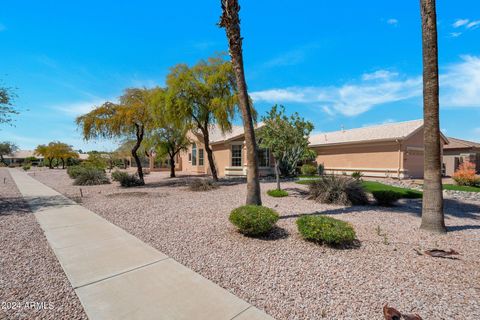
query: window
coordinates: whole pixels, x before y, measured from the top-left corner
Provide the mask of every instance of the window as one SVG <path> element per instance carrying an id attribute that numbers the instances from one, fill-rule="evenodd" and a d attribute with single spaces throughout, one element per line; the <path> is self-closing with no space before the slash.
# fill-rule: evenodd
<path id="1" fill-rule="evenodd" d="M 203 166 L 204 164 L 204 149 L 199 149 L 199 156 L 198 158 L 199 166 Z"/>
<path id="2" fill-rule="evenodd" d="M 243 146 L 241 145 L 232 145 L 231 148 L 231 166 L 235 167 L 239 167 L 242 166 L 242 152 Z"/>
<path id="3" fill-rule="evenodd" d="M 259 166 L 262 167 L 269 167 L 269 162 L 270 158 L 269 149 L 260 149 L 262 148 L 258 149 L 258 154 Z"/>
<path id="4" fill-rule="evenodd" d="M 192 154 L 190 153 L 188 153 L 188 161 L 191 162 L 192 160 Z"/>
<path id="5" fill-rule="evenodd" d="M 197 147 L 195 143 L 192 146 L 192 157 L 191 161 L 193 166 L 196 166 L 197 164 Z"/>

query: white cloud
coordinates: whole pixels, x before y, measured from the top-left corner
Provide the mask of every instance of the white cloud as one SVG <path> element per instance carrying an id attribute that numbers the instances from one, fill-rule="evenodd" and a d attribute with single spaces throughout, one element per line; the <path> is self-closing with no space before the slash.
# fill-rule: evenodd
<path id="1" fill-rule="evenodd" d="M 386 70 L 378 70 L 372 73 L 366 73 L 362 75 L 362 80 L 366 81 L 371 80 L 385 79 L 389 79 L 395 77 L 399 75 L 397 72 L 393 72 Z"/>
<path id="2" fill-rule="evenodd" d="M 366 76 L 362 75 L 362 81 L 356 81 L 339 86 L 303 87 L 296 87 L 278 88 L 250 93 L 252 98 L 255 102 L 282 103 L 296 103 L 314 106 L 329 115 L 340 114 L 347 116 L 354 116 L 368 111 L 377 106 L 422 97 L 422 76 L 406 77 L 393 73 L 387 74 L 383 69 Z M 440 102 L 442 107 L 480 107 L 480 57 L 470 56 L 463 56 L 460 62 L 449 65 L 440 77 L 441 96 Z M 371 76 L 377 74 L 377 77 Z"/>
<path id="3" fill-rule="evenodd" d="M 94 107 L 99 106 L 105 102 L 106 101 L 115 101 L 115 98 L 114 100 L 110 100 L 106 99 L 108 100 L 96 100 L 80 102 L 75 102 L 62 104 L 50 107 L 55 110 L 60 111 L 69 116 L 75 117 L 86 113 L 90 112 Z"/>
<path id="4" fill-rule="evenodd" d="M 387 20 L 387 24 L 393 25 L 397 26 L 395 25 L 398 25 L 399 21 L 398 20 L 394 18 L 391 18 Z"/>
<path id="5" fill-rule="evenodd" d="M 461 32 L 452 32 L 451 31 L 450 36 L 454 38 L 458 37 L 463 33 Z"/>
<path id="6" fill-rule="evenodd" d="M 441 96 L 441 105 L 448 107 L 480 107 L 480 56 L 473 56 L 467 55 L 461 57 L 463 61 L 451 65 L 446 68 L 446 73 L 442 74 L 440 78 Z"/>
<path id="7" fill-rule="evenodd" d="M 467 24 L 466 27 L 468 29 L 476 29 L 480 24 L 480 20 L 475 20 L 477 21 L 473 21 Z"/>
<path id="8" fill-rule="evenodd" d="M 468 24 L 470 20 L 468 19 L 458 19 L 451 25 L 455 28 L 456 28 L 467 25 Z"/>

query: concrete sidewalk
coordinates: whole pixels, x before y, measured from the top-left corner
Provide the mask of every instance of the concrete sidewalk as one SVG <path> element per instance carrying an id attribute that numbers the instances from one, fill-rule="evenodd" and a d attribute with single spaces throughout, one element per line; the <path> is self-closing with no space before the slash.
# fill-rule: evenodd
<path id="1" fill-rule="evenodd" d="M 272 319 L 271 317 L 145 243 L 123 230 L 17 169 L 8 169 L 22 194 L 33 211 L 62 267 L 73 287 L 90 319 L 202 319 L 209 320 L 224 319 L 249 320 Z"/>

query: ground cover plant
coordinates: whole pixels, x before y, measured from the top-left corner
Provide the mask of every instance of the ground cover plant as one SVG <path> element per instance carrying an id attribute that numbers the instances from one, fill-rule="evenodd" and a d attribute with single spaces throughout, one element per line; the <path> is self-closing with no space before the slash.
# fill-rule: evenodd
<path id="1" fill-rule="evenodd" d="M 235 225 L 242 234 L 250 236 L 257 236 L 265 234 L 272 229 L 279 218 L 278 214 L 275 210 L 265 207 L 261 206 L 249 205 L 245 205 L 247 206 L 242 206 L 233 210 L 229 217 L 230 222 Z"/>
<path id="2" fill-rule="evenodd" d="M 284 190 L 274 189 L 270 190 L 268 190 L 267 193 L 269 196 L 276 197 L 284 197 L 288 196 L 288 192 Z"/>
<path id="3" fill-rule="evenodd" d="M 335 176 L 332 175 L 328 176 L 323 176 L 320 178 L 313 181 L 309 185 L 309 198 L 322 203 L 342 205 L 362 205 L 368 203 L 368 198 L 362 185 L 359 181 L 349 177 L 343 176 Z"/>
<path id="4" fill-rule="evenodd" d="M 444 184 L 443 187 L 444 190 L 462 191 L 467 192 L 480 192 L 480 185 L 476 186 L 462 186 L 451 184 Z"/>
<path id="5" fill-rule="evenodd" d="M 339 245 L 352 244 L 356 237 L 355 230 L 349 223 L 326 216 L 303 216 L 297 219 L 296 223 L 300 234 L 305 240 L 332 245 Z"/>
<path id="6" fill-rule="evenodd" d="M 410 198 L 408 199 L 422 198 L 422 192 L 417 190 L 410 189 L 387 185 L 379 182 L 373 181 L 363 181 L 362 184 L 366 191 L 370 193 L 374 192 L 375 191 L 393 191 L 399 194 L 401 198 Z"/>

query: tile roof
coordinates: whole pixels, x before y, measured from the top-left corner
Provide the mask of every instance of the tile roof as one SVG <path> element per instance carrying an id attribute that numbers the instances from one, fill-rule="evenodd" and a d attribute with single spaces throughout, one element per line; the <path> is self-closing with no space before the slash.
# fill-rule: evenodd
<path id="1" fill-rule="evenodd" d="M 480 143 L 455 138 L 451 137 L 448 137 L 448 139 L 450 143 L 449 144 L 444 146 L 444 149 L 451 149 L 470 148 L 480 148 Z"/>
<path id="2" fill-rule="evenodd" d="M 233 125 L 231 131 L 229 132 L 222 133 L 218 126 L 213 126 L 209 129 L 210 139 L 210 143 L 213 144 L 221 142 L 230 140 L 235 138 L 240 137 L 244 134 L 244 130 L 243 125 L 239 126 L 237 125 Z M 263 126 L 263 122 L 260 122 L 255 125 L 255 129 L 257 129 Z"/>
<path id="3" fill-rule="evenodd" d="M 322 133 L 314 135 L 310 137 L 310 146 L 315 146 L 337 144 L 361 142 L 365 141 L 386 140 L 396 140 L 394 139 L 402 140 L 410 135 L 423 126 L 423 119 L 411 121 L 392 123 L 353 129 Z"/>

